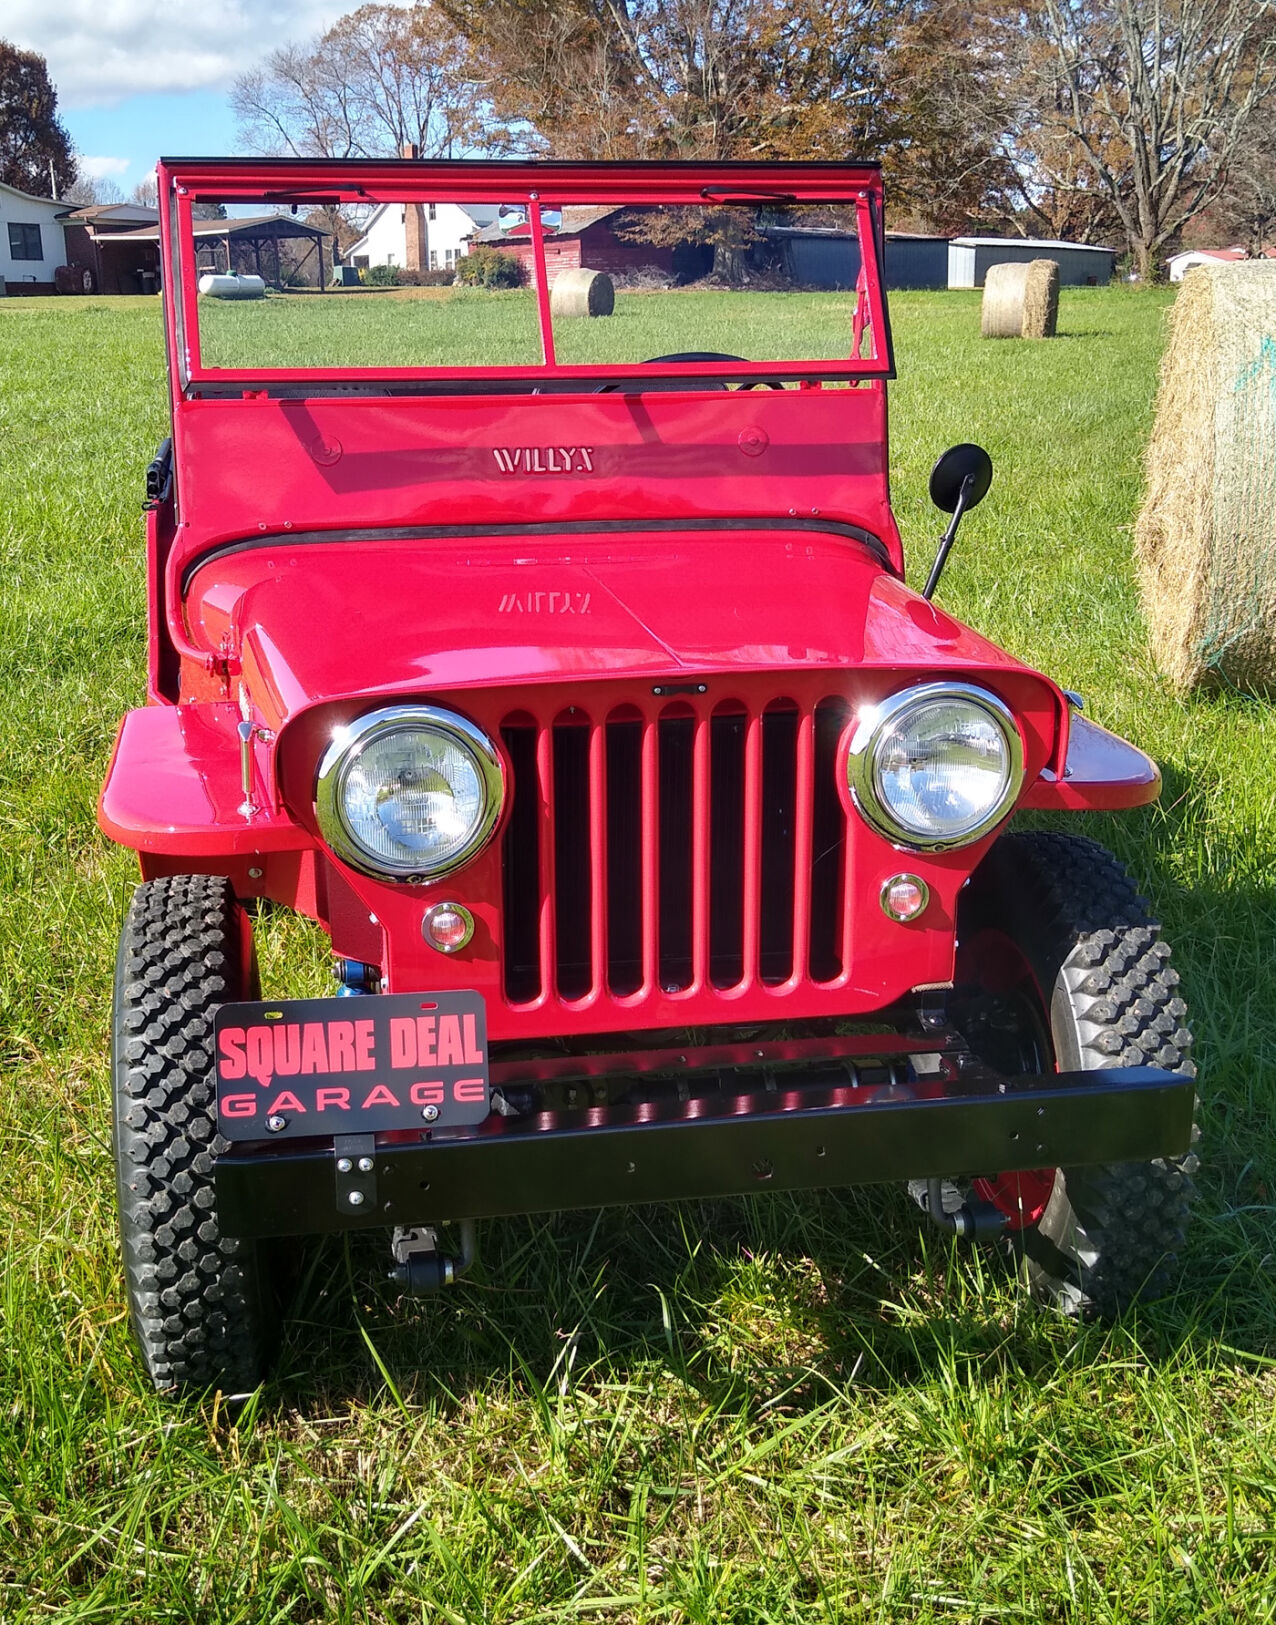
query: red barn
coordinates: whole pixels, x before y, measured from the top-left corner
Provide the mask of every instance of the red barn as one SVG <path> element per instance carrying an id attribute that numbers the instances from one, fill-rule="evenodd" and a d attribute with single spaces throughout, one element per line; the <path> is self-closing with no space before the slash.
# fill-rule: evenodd
<path id="1" fill-rule="evenodd" d="M 630 221 L 636 224 L 641 217 L 619 206 L 563 208 L 558 228 L 545 231 L 545 259 L 551 285 L 561 270 L 583 267 L 615 275 L 644 269 L 668 276 L 675 275 L 675 254 L 680 272 L 687 245 L 662 246 L 620 235 Z M 500 221 L 475 233 L 472 242 L 515 256 L 524 264 L 528 285 L 535 287 L 535 273 L 529 227 L 523 222 L 507 228 Z"/>

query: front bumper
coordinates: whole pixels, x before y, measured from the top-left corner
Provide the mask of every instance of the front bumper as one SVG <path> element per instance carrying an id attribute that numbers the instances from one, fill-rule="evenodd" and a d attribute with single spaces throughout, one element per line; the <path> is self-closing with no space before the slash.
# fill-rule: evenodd
<path id="1" fill-rule="evenodd" d="M 483 1124 L 405 1143 L 385 1137 L 357 1136 L 275 1150 L 237 1147 L 217 1162 L 219 1223 L 229 1236 L 263 1238 L 738 1194 L 995 1173 L 1102 1162 L 1143 1161 L 1188 1150 L 1194 1111 L 1194 1080 L 1153 1068 L 1123 1068 L 1033 1076 L 1004 1077 L 962 1051 L 938 1054 L 925 1072 L 913 1053 L 906 1082 L 898 1058 L 876 1073 L 846 1059 L 786 1072 L 720 1073 L 711 1093 L 669 1084 L 654 1099 L 532 1112 L 520 1117 L 490 1116 Z"/>

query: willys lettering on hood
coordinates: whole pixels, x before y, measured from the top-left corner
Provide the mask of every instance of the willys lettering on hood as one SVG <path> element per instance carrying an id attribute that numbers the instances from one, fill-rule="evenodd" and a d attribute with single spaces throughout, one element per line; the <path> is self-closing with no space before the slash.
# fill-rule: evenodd
<path id="1" fill-rule="evenodd" d="M 214 648 L 224 642 L 237 651 L 253 692 L 278 722 L 319 701 L 355 694 L 387 694 L 592 677 L 650 680 L 686 672 L 922 666 L 941 660 L 1015 666 L 1015 661 L 907 589 L 858 541 L 813 532 L 670 533 L 542 538 L 376 541 L 268 544 L 219 557 L 192 576 L 187 596 L 187 616 Z"/>

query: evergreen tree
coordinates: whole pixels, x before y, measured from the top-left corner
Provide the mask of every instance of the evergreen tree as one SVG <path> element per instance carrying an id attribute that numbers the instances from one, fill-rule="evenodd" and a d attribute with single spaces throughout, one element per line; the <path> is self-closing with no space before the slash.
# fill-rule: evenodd
<path id="1" fill-rule="evenodd" d="M 56 115 L 57 94 L 49 78 L 45 59 L 34 52 L 23 51 L 0 38 L 0 181 L 33 195 L 46 196 L 50 194 L 50 165 L 55 192 L 59 198 L 76 180 L 76 164 L 68 134 Z"/>

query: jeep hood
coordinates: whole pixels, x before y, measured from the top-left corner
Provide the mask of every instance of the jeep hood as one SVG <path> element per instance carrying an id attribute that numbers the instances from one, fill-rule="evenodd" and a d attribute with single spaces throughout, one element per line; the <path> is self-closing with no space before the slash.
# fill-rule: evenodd
<path id="1" fill-rule="evenodd" d="M 194 640 L 237 656 L 252 698 L 275 727 L 316 703 L 358 696 L 377 698 L 583 679 L 690 678 L 714 672 L 832 668 L 1024 669 L 1018 661 L 922 599 L 886 571 L 867 545 L 817 531 L 759 531 L 669 532 L 577 537 L 447 540 L 308 541 L 302 545 L 248 544 L 204 561 L 189 580 L 184 606 Z"/>

